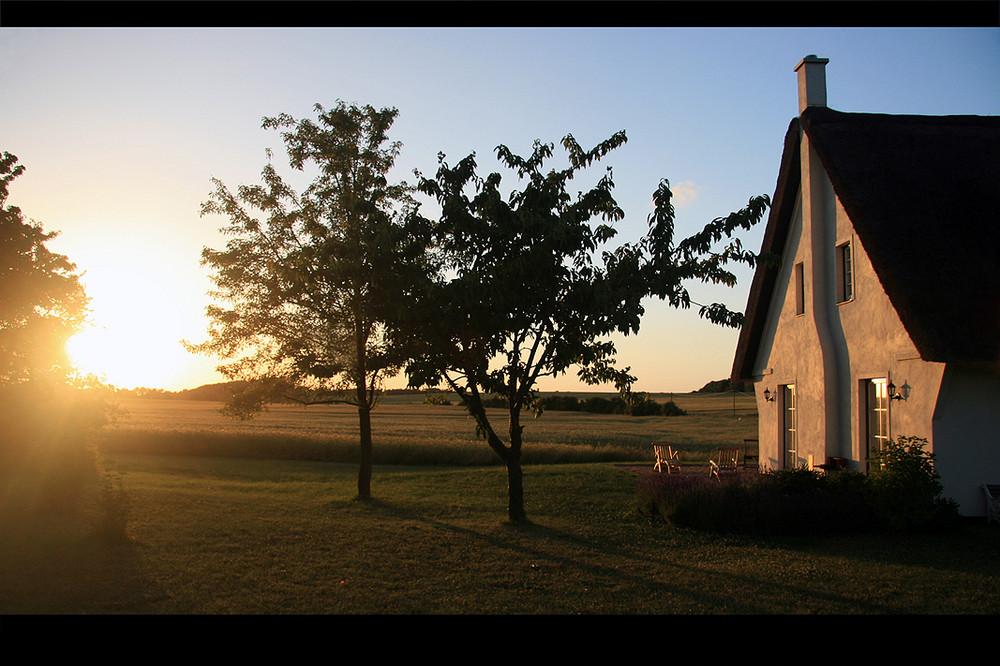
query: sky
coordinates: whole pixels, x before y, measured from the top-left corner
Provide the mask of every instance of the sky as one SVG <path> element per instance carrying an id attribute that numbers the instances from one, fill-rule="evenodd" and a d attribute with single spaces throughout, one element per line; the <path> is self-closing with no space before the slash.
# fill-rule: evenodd
<path id="1" fill-rule="evenodd" d="M 225 379 L 214 371 L 220 359 L 189 354 L 180 342 L 206 339 L 210 279 L 199 258 L 203 247 L 223 248 L 223 217 L 199 215 L 217 177 L 230 187 L 258 183 L 269 148 L 282 175 L 290 175 L 279 135 L 260 126 L 264 116 L 314 117 L 314 103 L 330 108 L 338 101 L 399 109 L 390 137 L 403 143 L 394 178 L 412 181 L 414 168 L 430 176 L 442 151 L 451 164 L 475 151 L 483 173 L 497 166 L 493 149 L 500 144 L 527 155 L 536 139 L 557 144 L 568 133 L 588 148 L 624 129 L 629 141 L 601 163 L 613 168 L 616 197 L 626 214 L 615 243 L 634 242 L 645 232 L 652 194 L 662 178 L 674 189 L 679 235 L 688 235 L 762 194 L 773 195 L 784 133 L 797 111 L 796 63 L 811 53 L 827 59 L 828 106 L 845 112 L 1000 115 L 1000 28 L 0 28 L 0 149 L 15 154 L 27 171 L 13 183 L 8 203 L 59 236 L 48 245 L 77 264 L 90 299 L 94 329 L 71 346 L 83 369 L 101 373 L 118 388 L 148 387 L 179 390 Z M 699 318 L 696 309 L 678 311 L 654 299 L 646 301 L 639 335 L 615 338 L 619 362 L 639 378 L 635 390 L 684 393 L 730 375 L 738 334 Z M 752 275 L 742 268 L 736 288 L 690 284 L 692 300 L 744 310 Z M 542 390 L 589 390 L 571 373 L 539 384 Z M 759 250 L 764 224 L 742 237 L 747 248 Z M 604 169 L 592 169 L 593 183 Z"/>

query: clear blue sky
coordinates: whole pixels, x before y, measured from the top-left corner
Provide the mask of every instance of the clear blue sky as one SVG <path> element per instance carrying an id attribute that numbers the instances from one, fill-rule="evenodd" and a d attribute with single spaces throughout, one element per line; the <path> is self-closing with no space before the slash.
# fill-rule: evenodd
<path id="1" fill-rule="evenodd" d="M 210 195 L 212 176 L 232 186 L 257 182 L 269 146 L 280 164 L 283 154 L 276 132 L 260 129 L 261 117 L 286 112 L 298 117 L 311 115 L 314 102 L 330 107 L 338 100 L 400 109 L 392 136 L 403 143 L 398 177 L 412 179 L 412 169 L 433 172 L 439 150 L 456 160 L 475 150 L 484 169 L 496 164 L 491 150 L 500 143 L 526 154 L 535 138 L 557 143 L 567 132 L 589 146 L 624 128 L 630 141 L 605 162 L 613 167 L 618 198 L 627 215 L 617 240 L 632 241 L 643 232 L 651 194 L 661 178 L 668 178 L 678 195 L 679 233 L 690 233 L 763 193 L 773 194 L 784 131 L 797 111 L 795 65 L 808 53 L 827 58 L 828 105 L 844 112 L 1000 115 L 1000 30 L 993 28 L 786 29 L 648 28 L 148 29 L 0 28 L 0 149 L 15 153 L 28 170 L 13 186 L 9 201 L 49 229 L 63 232 L 51 245 L 79 265 L 93 301 L 93 316 L 111 346 L 107 379 L 120 386 L 153 386 L 176 390 L 222 379 L 212 373 L 216 360 L 189 356 L 178 342 L 205 338 L 208 279 L 198 260 L 203 246 L 222 247 L 221 218 L 199 218 L 199 206 Z M 699 320 L 695 310 L 679 312 L 650 300 L 639 335 L 618 340 L 620 365 L 632 366 L 642 391 L 688 391 L 729 374 L 738 333 Z M 724 302 L 736 310 L 744 307 L 751 277 L 747 272 L 733 290 L 692 286 L 694 300 Z M 571 390 L 578 385 L 572 375 L 541 388 Z M 751 249 L 759 248 L 762 227 L 744 239 Z"/>

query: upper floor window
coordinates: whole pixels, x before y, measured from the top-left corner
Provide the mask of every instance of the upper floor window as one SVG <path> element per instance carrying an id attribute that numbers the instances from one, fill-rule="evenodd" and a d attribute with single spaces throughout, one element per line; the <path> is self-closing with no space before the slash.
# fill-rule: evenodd
<path id="1" fill-rule="evenodd" d="M 851 248 L 851 243 L 848 242 L 836 247 L 837 287 L 837 302 L 840 303 L 848 301 L 852 299 L 854 295 L 853 264 L 853 260 Z"/>
<path id="2" fill-rule="evenodd" d="M 804 279 L 804 265 L 802 262 L 795 264 L 794 268 L 795 310 L 796 315 L 804 314 L 805 310 Z"/>

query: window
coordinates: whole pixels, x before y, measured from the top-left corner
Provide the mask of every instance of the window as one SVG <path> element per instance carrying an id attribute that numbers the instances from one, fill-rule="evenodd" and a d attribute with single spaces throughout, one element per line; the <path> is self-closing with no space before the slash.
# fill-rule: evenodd
<path id="1" fill-rule="evenodd" d="M 866 428 L 866 460 L 881 452 L 889 438 L 889 401 L 886 379 L 870 379 L 865 382 Z"/>
<path id="2" fill-rule="evenodd" d="M 836 247 L 837 283 L 837 303 L 847 302 L 853 298 L 853 273 L 851 245 L 849 242 Z"/>
<path id="3" fill-rule="evenodd" d="M 779 387 L 781 399 L 782 421 L 782 433 L 783 467 L 787 469 L 793 469 L 798 466 L 797 433 L 797 413 L 795 385 L 784 385 Z"/>
<path id="4" fill-rule="evenodd" d="M 800 262 L 794 266 L 795 299 L 796 311 L 796 315 L 804 314 L 805 310 L 804 283 L 804 265 Z"/>

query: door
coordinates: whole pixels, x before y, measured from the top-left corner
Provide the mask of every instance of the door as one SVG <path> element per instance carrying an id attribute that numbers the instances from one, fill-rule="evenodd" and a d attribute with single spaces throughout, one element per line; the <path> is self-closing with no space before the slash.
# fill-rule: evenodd
<path id="1" fill-rule="evenodd" d="M 866 426 L 866 470 L 871 468 L 867 461 L 882 451 L 889 438 L 889 401 L 886 379 L 870 379 L 865 382 Z"/>
<path id="2" fill-rule="evenodd" d="M 782 417 L 782 433 L 783 465 L 784 469 L 793 469 L 798 466 L 797 429 L 797 418 L 796 389 L 794 384 L 780 386 Z"/>

